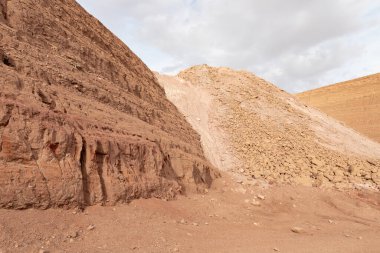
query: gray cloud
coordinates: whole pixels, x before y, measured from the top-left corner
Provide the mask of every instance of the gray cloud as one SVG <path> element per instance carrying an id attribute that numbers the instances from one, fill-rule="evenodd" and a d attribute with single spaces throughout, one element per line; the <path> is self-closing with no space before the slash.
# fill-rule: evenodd
<path id="1" fill-rule="evenodd" d="M 295 92 L 379 71 L 380 67 L 380 59 L 377 54 L 380 37 L 380 5 L 379 1 L 363 0 L 308 0 L 265 0 L 167 0 L 163 1 L 143 0 L 114 0 L 102 1 L 80 0 L 79 2 L 126 42 L 149 66 L 159 71 L 174 72 L 195 64 L 208 64 L 249 70 L 271 81 L 290 92 Z"/>

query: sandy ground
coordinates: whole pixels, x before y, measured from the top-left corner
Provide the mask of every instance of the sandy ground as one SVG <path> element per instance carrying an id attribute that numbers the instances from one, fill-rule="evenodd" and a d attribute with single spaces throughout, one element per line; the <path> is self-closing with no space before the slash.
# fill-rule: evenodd
<path id="1" fill-rule="evenodd" d="M 217 181 L 214 189 L 205 194 L 184 196 L 175 201 L 166 201 L 154 199 L 133 201 L 128 205 L 109 207 L 96 206 L 87 208 L 83 212 L 74 210 L 26 210 L 22 211 L 0 210 L 0 252 L 183 252 L 334 252 L 353 252 L 378 253 L 380 248 L 380 197 L 379 193 L 344 192 L 314 188 L 287 186 L 246 186 L 234 183 L 226 177 Z"/>

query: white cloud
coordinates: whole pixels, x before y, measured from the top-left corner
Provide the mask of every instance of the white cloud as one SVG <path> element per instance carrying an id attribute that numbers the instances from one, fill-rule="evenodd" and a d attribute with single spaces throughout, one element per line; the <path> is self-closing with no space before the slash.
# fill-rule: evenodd
<path id="1" fill-rule="evenodd" d="M 295 92 L 379 71 L 380 63 L 379 53 L 380 35 L 380 1 L 363 0 L 359 1 L 353 0 L 265 0 L 165 0 L 161 1 L 145 0 L 114 0 L 102 1 L 80 0 L 81 4 L 98 18 L 125 42 L 153 69 L 166 72 L 175 72 L 192 65 L 205 63 L 217 66 L 226 66 L 239 69 L 246 69 L 264 77 L 290 92 Z"/>

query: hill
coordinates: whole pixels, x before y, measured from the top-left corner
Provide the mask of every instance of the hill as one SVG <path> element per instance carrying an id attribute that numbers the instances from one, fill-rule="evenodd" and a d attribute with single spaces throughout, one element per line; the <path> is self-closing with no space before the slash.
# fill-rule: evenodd
<path id="1" fill-rule="evenodd" d="M 343 122 L 354 129 L 380 143 L 380 73 L 356 79 L 336 84 L 304 92 L 296 95 L 301 100 L 305 103 L 319 109 L 329 115 Z"/>
<path id="2" fill-rule="evenodd" d="M 380 145 L 346 127 L 335 120 L 300 102 L 294 97 L 262 79 L 248 72 L 231 70 L 227 68 L 216 68 L 203 65 L 193 67 L 179 73 L 177 77 L 163 76 L 158 77 L 167 94 L 168 98 L 176 105 L 201 136 L 202 142 L 206 155 L 214 165 L 226 171 L 232 171 L 238 179 L 248 184 L 260 179 L 272 183 L 297 184 L 321 187 L 330 187 L 347 188 L 366 187 L 378 189 L 380 185 Z"/>

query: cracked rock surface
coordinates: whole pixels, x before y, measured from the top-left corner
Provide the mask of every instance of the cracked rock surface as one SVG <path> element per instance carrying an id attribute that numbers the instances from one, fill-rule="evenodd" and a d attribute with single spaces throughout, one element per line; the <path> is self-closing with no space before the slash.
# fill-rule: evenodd
<path id="1" fill-rule="evenodd" d="M 178 194 L 190 191 L 199 191 L 209 187 L 218 174 L 205 159 L 198 135 L 186 121 L 173 104 L 166 99 L 164 91 L 158 84 L 154 75 L 133 52 L 73 0 L 33 1 L 27 0 L 1 1 L 0 7 L 0 207 L 20 209 L 26 208 L 71 207 L 80 207 L 97 204 L 110 205 L 120 202 L 126 202 L 132 199 L 153 197 L 172 199 Z"/>

